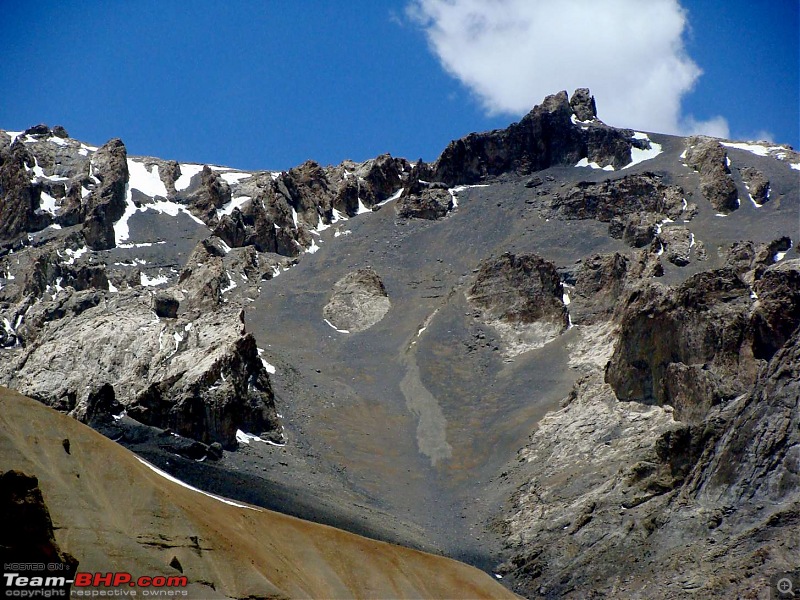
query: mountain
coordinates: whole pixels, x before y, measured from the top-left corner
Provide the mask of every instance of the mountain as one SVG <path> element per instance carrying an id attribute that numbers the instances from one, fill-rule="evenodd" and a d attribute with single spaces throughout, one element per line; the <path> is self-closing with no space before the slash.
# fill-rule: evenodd
<path id="1" fill-rule="evenodd" d="M 800 319 L 800 260 L 797 253 L 800 155 L 785 146 L 614 129 L 601 122 L 589 90 L 555 94 L 507 129 L 475 134 L 451 142 L 432 165 L 388 156 L 324 167 L 310 161 L 280 174 L 128 156 L 120 139 L 96 148 L 70 138 L 62 127 L 0 133 L 0 344 L 0 383 L 76 418 L 189 485 L 222 496 L 411 548 L 448 555 L 496 575 L 508 588 L 527 597 L 720 597 L 761 593 L 774 575 L 798 568 L 798 326 Z M 80 547 L 61 546 L 80 561 Z"/>

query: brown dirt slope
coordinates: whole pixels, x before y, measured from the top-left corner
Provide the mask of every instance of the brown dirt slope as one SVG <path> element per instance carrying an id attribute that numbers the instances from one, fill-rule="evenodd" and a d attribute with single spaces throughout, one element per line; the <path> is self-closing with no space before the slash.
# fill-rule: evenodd
<path id="1" fill-rule="evenodd" d="M 235 506 L 167 480 L 128 451 L 76 421 L 10 390 L 0 387 L 0 471 L 15 469 L 36 476 L 51 514 L 58 544 L 80 561 L 80 571 L 130 571 L 133 575 L 180 574 L 170 564 L 176 556 L 191 585 L 191 597 L 326 598 L 514 598 L 513 594 L 480 571 L 459 562 L 376 541 L 265 510 L 242 506 Z M 64 439 L 69 439 L 69 454 L 65 449 Z"/>

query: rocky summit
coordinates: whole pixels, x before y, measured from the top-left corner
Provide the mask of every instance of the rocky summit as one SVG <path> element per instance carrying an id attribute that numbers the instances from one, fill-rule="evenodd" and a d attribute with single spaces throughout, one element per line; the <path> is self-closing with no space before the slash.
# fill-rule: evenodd
<path id="1" fill-rule="evenodd" d="M 800 253 L 800 155 L 788 146 L 695 136 L 687 138 L 607 126 L 589 89 L 549 96 L 516 124 L 451 141 L 432 164 L 390 156 L 326 167 L 310 160 L 285 172 L 254 171 L 131 155 L 119 138 L 97 147 L 70 137 L 64 127 L 39 125 L 20 132 L 0 131 L 0 382 L 3 386 L 0 470 L 6 504 L 36 518 L 26 527 L 3 531 L 3 548 L 25 548 L 29 529 L 57 561 L 99 570 L 125 569 L 186 574 L 198 597 L 318 597 L 745 598 L 768 597 L 774 576 L 800 568 Z M 120 535 L 120 518 L 142 534 Z"/>

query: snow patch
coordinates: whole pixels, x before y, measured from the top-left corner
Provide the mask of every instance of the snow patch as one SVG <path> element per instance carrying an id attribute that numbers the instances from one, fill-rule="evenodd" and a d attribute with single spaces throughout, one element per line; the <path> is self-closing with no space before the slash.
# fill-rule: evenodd
<path id="1" fill-rule="evenodd" d="M 153 465 L 138 456 L 134 456 L 138 461 L 162 477 L 185 488 L 199 493 L 224 503 L 235 507 L 248 509 L 258 512 L 262 512 L 260 509 L 235 502 L 231 500 L 203 491 L 188 484 L 159 469 Z M 238 439 L 238 432 L 237 430 L 237 441 Z"/>
<path id="2" fill-rule="evenodd" d="M 249 173 L 235 172 L 227 172 L 220 175 L 223 180 L 230 185 L 237 183 L 241 180 L 250 178 L 253 175 Z"/>
<path id="3" fill-rule="evenodd" d="M 198 173 L 202 171 L 204 165 L 190 164 L 180 164 L 181 175 L 175 182 L 175 189 L 178 191 L 182 191 L 188 188 L 191 182 L 191 179 Z"/>
<path id="4" fill-rule="evenodd" d="M 165 275 L 160 275 L 156 277 L 152 278 L 148 277 L 143 271 L 140 275 L 140 282 L 142 286 L 157 286 L 168 282 L 168 277 Z"/>
<path id="5" fill-rule="evenodd" d="M 662 149 L 661 145 L 654 142 L 644 133 L 640 132 L 634 132 L 633 138 L 636 139 L 649 141 L 650 145 L 650 149 L 644 150 L 635 147 L 631 147 L 631 162 L 622 168 L 626 169 L 647 160 L 650 160 L 662 153 Z"/>
<path id="6" fill-rule="evenodd" d="M 150 197 L 160 196 L 166 198 L 168 194 L 165 186 L 159 176 L 158 165 L 153 165 L 149 170 L 144 164 L 128 158 L 129 184 L 132 189 L 136 189 Z"/>
<path id="7" fill-rule="evenodd" d="M 594 169 L 598 169 L 606 171 L 614 171 L 613 165 L 608 165 L 602 168 L 598 163 L 594 162 L 589 162 L 587 158 L 583 158 L 575 164 L 575 167 L 589 167 Z"/>
<path id="8" fill-rule="evenodd" d="M 257 348 L 257 352 L 260 359 L 264 367 L 268 374 L 272 375 L 276 373 L 276 368 L 262 357 L 264 350 L 260 348 Z"/>
<path id="9" fill-rule="evenodd" d="M 340 333 L 345 333 L 349 334 L 351 332 L 348 330 L 339 329 L 334 325 L 327 319 L 323 319 L 329 326 L 335 330 Z"/>
<path id="10" fill-rule="evenodd" d="M 217 210 L 217 217 L 220 218 L 224 215 L 231 215 L 233 211 L 237 208 L 241 210 L 245 203 L 251 200 L 251 196 L 240 196 L 236 197 L 233 197 L 230 202 L 226 203 L 223 207 Z"/>

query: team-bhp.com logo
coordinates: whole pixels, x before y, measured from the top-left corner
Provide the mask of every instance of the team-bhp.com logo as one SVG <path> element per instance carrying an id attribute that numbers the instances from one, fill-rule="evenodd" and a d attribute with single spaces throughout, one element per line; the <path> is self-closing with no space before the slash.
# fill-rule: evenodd
<path id="1" fill-rule="evenodd" d="M 15 566 L 23 568 L 7 569 L 2 573 L 4 597 L 37 599 L 35 598 L 98 597 L 186 597 L 189 593 L 184 589 L 188 584 L 187 576 L 142 576 L 136 577 L 127 572 L 90 573 L 86 572 L 77 572 L 71 577 L 48 569 L 43 565 L 20 564 L 8 565 L 4 567 Z"/>

